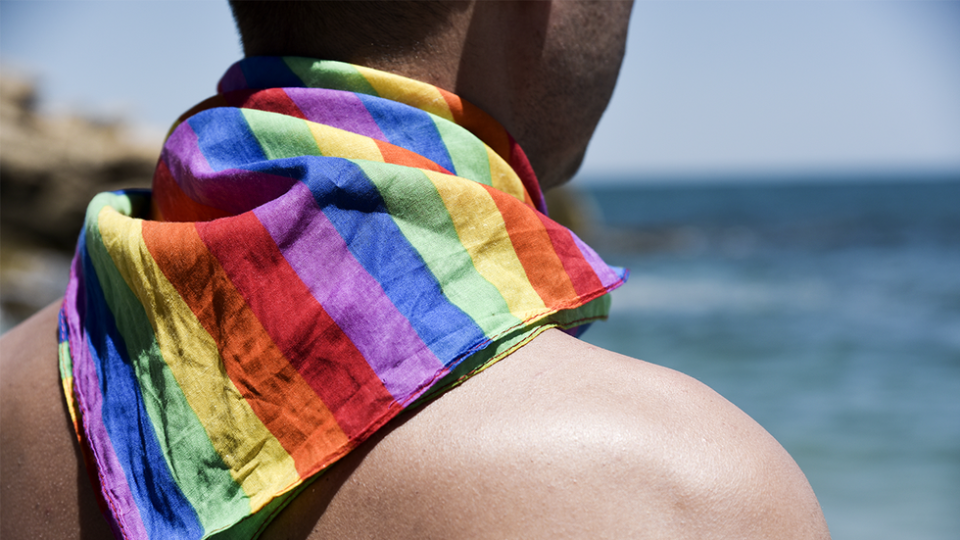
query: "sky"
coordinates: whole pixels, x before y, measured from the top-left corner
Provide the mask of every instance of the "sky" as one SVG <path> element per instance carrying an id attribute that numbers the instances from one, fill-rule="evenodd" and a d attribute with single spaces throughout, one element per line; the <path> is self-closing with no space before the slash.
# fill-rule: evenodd
<path id="1" fill-rule="evenodd" d="M 668 1 L 638 1 L 634 7 L 626 57 L 618 86 L 589 150 L 580 174 L 586 181 L 652 181 L 667 177 L 713 178 L 883 174 L 911 175 L 944 172 L 960 176 L 960 1 L 760 0 Z M 29 74 L 39 85 L 44 109 L 55 113 L 75 109 L 92 116 L 125 119 L 139 126 L 139 133 L 163 133 L 173 119 L 193 104 L 211 95 L 222 72 L 242 55 L 226 1 L 1 1 L 0 6 L 0 59 L 4 70 Z"/>

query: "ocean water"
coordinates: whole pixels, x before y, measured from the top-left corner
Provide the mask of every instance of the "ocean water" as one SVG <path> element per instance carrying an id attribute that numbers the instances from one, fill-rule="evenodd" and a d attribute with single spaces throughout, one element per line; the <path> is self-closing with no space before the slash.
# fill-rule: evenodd
<path id="1" fill-rule="evenodd" d="M 908 539 L 955 540 L 960 538 L 960 181 L 939 181 L 714 185 L 600 187 L 583 190 L 602 226 L 586 233 L 609 263 L 631 268 L 630 282 L 614 293 L 611 320 L 593 325 L 583 338 L 599 346 L 679 370 L 706 383 L 758 421 L 794 456 L 815 490 L 835 539 Z"/>

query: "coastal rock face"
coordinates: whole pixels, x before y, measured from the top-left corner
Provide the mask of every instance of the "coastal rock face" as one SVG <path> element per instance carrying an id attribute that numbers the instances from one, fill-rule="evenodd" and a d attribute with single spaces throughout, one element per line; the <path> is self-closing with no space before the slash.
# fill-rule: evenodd
<path id="1" fill-rule="evenodd" d="M 82 224 L 87 204 L 96 193 L 122 188 L 149 187 L 161 142 L 146 146 L 132 142 L 127 128 L 118 122 L 104 123 L 74 116 L 52 117 L 39 114 L 37 110 L 38 95 L 35 86 L 21 78 L 5 73 L 0 78 L 0 333 L 62 295 L 67 281 L 70 257 Z"/>
<path id="2" fill-rule="evenodd" d="M 81 226 L 87 202 L 98 192 L 126 187 L 149 187 L 160 146 L 150 148 L 131 143 L 125 127 L 118 123 L 102 123 L 78 117 L 44 117 L 37 113 L 37 93 L 33 84 L 5 75 L 0 80 L 0 221 L 5 235 L 13 234 L 65 249 L 71 249 Z"/>

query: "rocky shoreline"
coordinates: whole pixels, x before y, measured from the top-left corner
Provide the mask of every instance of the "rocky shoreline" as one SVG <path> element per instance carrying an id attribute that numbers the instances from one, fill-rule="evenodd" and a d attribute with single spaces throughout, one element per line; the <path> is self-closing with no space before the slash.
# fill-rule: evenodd
<path id="1" fill-rule="evenodd" d="M 87 203 L 97 192 L 132 187 L 149 187 L 160 144 L 144 145 L 133 141 L 129 127 L 121 122 L 104 122 L 72 115 L 53 117 L 38 112 L 39 95 L 36 86 L 26 78 L 4 72 L 0 80 L 0 333 L 62 295 L 66 283 L 70 257 L 82 224 Z"/>

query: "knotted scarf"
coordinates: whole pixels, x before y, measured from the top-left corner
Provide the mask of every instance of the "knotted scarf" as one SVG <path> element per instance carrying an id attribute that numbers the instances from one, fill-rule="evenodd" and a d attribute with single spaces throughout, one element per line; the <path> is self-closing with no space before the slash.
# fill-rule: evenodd
<path id="1" fill-rule="evenodd" d="M 104 510 L 118 535 L 128 538 L 255 538 L 296 491 L 406 408 L 467 378 L 551 327 L 571 328 L 607 316 L 607 292 L 623 283 L 625 270 L 609 267 L 573 233 L 548 218 L 538 184 L 521 149 L 498 123 L 474 106 L 439 88 L 363 67 L 313 59 L 253 57 L 232 65 L 219 84 L 218 94 L 190 110 L 171 128 L 156 168 L 153 190 L 101 193 L 89 204 L 60 318 L 60 366 L 69 409 Z"/>

